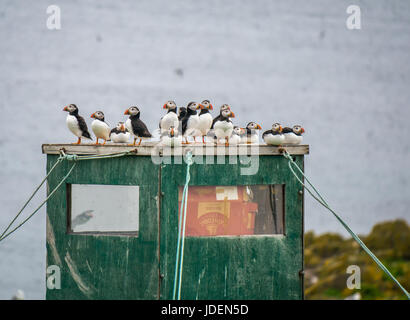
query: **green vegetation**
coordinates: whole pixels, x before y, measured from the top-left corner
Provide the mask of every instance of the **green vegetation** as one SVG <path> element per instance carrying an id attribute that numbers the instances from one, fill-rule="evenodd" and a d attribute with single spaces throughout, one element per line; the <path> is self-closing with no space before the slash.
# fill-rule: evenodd
<path id="1" fill-rule="evenodd" d="M 360 293 L 361 299 L 406 299 L 406 297 L 398 287 L 376 264 L 360 247 L 353 239 L 344 239 L 340 234 L 328 233 L 316 236 L 312 230 L 305 234 L 305 299 L 343 299 L 356 293 Z M 376 224 L 369 235 L 360 237 L 363 241 L 375 254 L 406 289 L 410 291 L 410 227 L 403 219 Z M 346 283 L 350 274 L 346 272 L 349 265 L 357 265 L 361 272 L 361 289 L 348 289 Z"/>

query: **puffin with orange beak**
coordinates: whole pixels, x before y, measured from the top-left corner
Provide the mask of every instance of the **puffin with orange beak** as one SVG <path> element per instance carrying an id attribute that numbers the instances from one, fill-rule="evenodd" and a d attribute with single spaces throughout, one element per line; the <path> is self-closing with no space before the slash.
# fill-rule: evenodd
<path id="1" fill-rule="evenodd" d="M 224 139 L 225 141 L 225 145 L 228 146 L 229 144 L 229 138 L 231 137 L 233 130 L 233 125 L 231 120 L 229 119 L 235 117 L 235 115 L 230 109 L 227 108 L 221 112 L 220 117 L 214 124 L 214 133 L 218 143 L 220 139 Z"/>
<path id="2" fill-rule="evenodd" d="M 198 128 L 199 120 L 199 116 L 198 118 L 197 110 L 201 108 L 200 107 L 199 103 L 195 102 L 190 102 L 187 106 L 187 112 L 182 120 L 182 134 L 185 140 L 184 144 L 188 144 L 188 137 L 190 136 L 194 137 L 194 141 L 196 142 L 195 138 L 201 134 Z"/>
<path id="3" fill-rule="evenodd" d="M 220 120 L 222 117 L 222 112 L 225 110 L 230 110 L 230 106 L 227 104 L 223 104 L 220 108 L 220 114 L 218 116 L 214 118 L 212 124 L 211 129 L 214 129 L 214 124 L 215 126 L 216 121 Z"/>
<path id="4" fill-rule="evenodd" d="M 203 100 L 201 104 L 200 105 L 201 110 L 199 114 L 199 119 L 198 128 L 200 131 L 202 135 L 202 142 L 205 143 L 205 138 L 211 128 L 213 120 L 210 110 L 213 110 L 213 107 L 209 100 Z"/>
<path id="5" fill-rule="evenodd" d="M 246 134 L 244 133 L 246 132 L 245 129 L 238 126 L 234 126 L 232 134 L 230 138 L 229 139 L 229 144 L 232 145 L 237 145 L 241 143 L 241 137 Z"/>
<path id="6" fill-rule="evenodd" d="M 130 138 L 130 134 L 126 128 L 124 122 L 118 122 L 117 126 L 111 130 L 110 135 L 111 141 L 115 143 L 125 143 L 129 142 Z"/>
<path id="7" fill-rule="evenodd" d="M 283 131 L 282 131 L 285 137 L 284 145 L 285 144 L 300 144 L 303 140 L 302 134 L 306 131 L 305 130 L 302 126 L 298 125 L 295 125 L 291 128 L 287 127 L 283 128 Z"/>
<path id="8" fill-rule="evenodd" d="M 259 135 L 257 131 L 261 130 L 262 129 L 260 125 L 254 122 L 249 122 L 246 127 L 246 133 L 242 138 L 242 143 L 253 144 L 257 144 L 259 141 Z"/>
<path id="9" fill-rule="evenodd" d="M 162 145 L 170 147 L 177 147 L 181 146 L 182 142 L 182 136 L 180 135 L 178 135 L 178 129 L 171 126 L 168 130 L 167 132 L 163 132 L 161 136 L 160 143 Z"/>
<path id="10" fill-rule="evenodd" d="M 285 135 L 281 132 L 283 131 L 283 127 L 278 123 L 274 123 L 271 130 L 266 131 L 262 134 L 262 138 L 266 144 L 278 146 L 283 144 L 285 140 Z"/>
<path id="11" fill-rule="evenodd" d="M 78 140 L 76 144 L 80 144 L 81 142 L 82 137 L 92 140 L 90 133 L 88 131 L 87 125 L 83 117 L 80 116 L 78 112 L 79 112 L 78 108 L 75 104 L 71 104 L 64 107 L 63 110 L 69 113 L 66 119 L 66 123 L 68 128 L 74 135 L 78 137 Z"/>
<path id="12" fill-rule="evenodd" d="M 162 117 L 159 123 L 159 126 L 161 133 L 166 132 L 168 132 L 171 126 L 175 128 L 177 128 L 179 124 L 179 121 L 177 113 L 177 106 L 175 102 L 173 101 L 168 101 L 163 105 L 163 109 L 167 109 L 167 114 Z"/>
<path id="13" fill-rule="evenodd" d="M 151 138 L 152 136 L 144 122 L 140 119 L 140 111 L 138 107 L 136 106 L 131 106 L 131 107 L 127 109 L 124 113 L 124 115 L 129 115 L 129 120 L 128 118 L 125 124 L 125 125 L 127 129 L 130 133 L 134 135 L 134 141 L 132 145 L 134 146 L 136 145 L 136 141 L 139 137 L 139 141 L 138 146 L 142 143 L 142 139 Z"/>
<path id="14" fill-rule="evenodd" d="M 107 140 L 110 140 L 110 129 L 109 125 L 105 122 L 105 117 L 103 112 L 101 111 L 96 111 L 96 112 L 91 115 L 91 118 L 95 119 L 92 122 L 91 127 L 95 136 L 96 136 L 96 144 L 94 145 L 99 145 L 98 139 L 103 139 L 104 141 L 103 145 L 105 145 Z"/>

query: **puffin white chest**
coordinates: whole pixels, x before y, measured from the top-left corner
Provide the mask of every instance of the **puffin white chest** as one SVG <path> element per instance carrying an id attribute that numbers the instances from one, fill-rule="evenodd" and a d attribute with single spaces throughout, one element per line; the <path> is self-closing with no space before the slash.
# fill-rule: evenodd
<path id="1" fill-rule="evenodd" d="M 169 136 L 163 136 L 161 139 L 161 144 L 165 146 L 172 147 L 178 147 L 182 145 L 182 137 L 180 136 L 175 136 L 171 137 Z"/>
<path id="2" fill-rule="evenodd" d="M 130 133 L 134 134 L 132 127 L 131 120 L 132 119 L 127 119 L 125 123 L 125 126 Z"/>
<path id="3" fill-rule="evenodd" d="M 241 143 L 241 138 L 240 136 L 236 134 L 232 134 L 232 135 L 229 139 L 229 144 L 236 145 Z"/>
<path id="4" fill-rule="evenodd" d="M 202 135 L 206 135 L 210 129 L 212 125 L 213 120 L 212 115 L 208 112 L 201 115 L 199 115 L 198 129 L 201 131 Z"/>
<path id="5" fill-rule="evenodd" d="M 230 137 L 232 133 L 233 129 L 233 125 L 232 122 L 224 120 L 225 121 L 217 121 L 214 125 L 215 134 L 217 137 L 218 138 L 223 138 Z"/>
<path id="6" fill-rule="evenodd" d="M 199 117 L 196 113 L 195 115 L 192 115 L 188 118 L 186 131 L 185 132 L 185 136 L 195 136 L 200 135 L 200 133 L 198 127 L 199 121 Z"/>
<path id="7" fill-rule="evenodd" d="M 285 136 L 282 134 L 274 134 L 271 133 L 264 135 L 263 140 L 264 140 L 266 144 L 273 145 L 279 145 L 283 144 L 285 140 Z"/>
<path id="8" fill-rule="evenodd" d="M 80 137 L 82 136 L 82 132 L 80 128 L 79 127 L 78 121 L 76 117 L 72 115 L 68 114 L 66 119 L 66 123 L 68 128 L 75 136 Z"/>
<path id="9" fill-rule="evenodd" d="M 259 135 L 255 132 L 249 135 L 245 135 L 241 138 L 241 142 L 244 143 L 257 144 L 259 141 Z"/>
<path id="10" fill-rule="evenodd" d="M 161 123 L 161 132 L 168 131 L 172 125 L 174 128 L 178 128 L 179 122 L 179 120 L 177 114 L 174 112 L 169 112 L 162 118 Z"/>
<path id="11" fill-rule="evenodd" d="M 109 140 L 110 129 L 108 125 L 104 122 L 97 119 L 92 122 L 91 127 L 96 137 L 101 139 L 108 140 Z"/>
<path id="12" fill-rule="evenodd" d="M 129 142 L 130 138 L 130 133 L 128 132 L 121 132 L 117 133 L 113 132 L 110 136 L 112 142 L 117 143 L 125 143 Z"/>
<path id="13" fill-rule="evenodd" d="M 300 136 L 295 134 L 296 133 L 290 132 L 288 133 L 284 133 L 284 135 L 285 139 L 284 144 L 300 144 L 302 142 L 303 138 L 300 134 Z"/>

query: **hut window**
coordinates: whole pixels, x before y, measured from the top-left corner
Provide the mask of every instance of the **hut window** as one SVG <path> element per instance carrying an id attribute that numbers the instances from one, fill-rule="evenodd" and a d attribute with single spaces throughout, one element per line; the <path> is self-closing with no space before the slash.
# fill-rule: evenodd
<path id="1" fill-rule="evenodd" d="M 109 185 L 73 184 L 68 184 L 67 189 L 68 231 L 75 233 L 137 233 L 139 228 L 139 186 Z"/>
<path id="2" fill-rule="evenodd" d="M 189 187 L 188 196 L 186 231 L 187 236 L 259 235 L 284 234 L 284 184 L 276 185 L 256 185 L 234 186 L 195 186 Z M 179 207 L 181 202 L 183 188 L 179 187 Z"/>

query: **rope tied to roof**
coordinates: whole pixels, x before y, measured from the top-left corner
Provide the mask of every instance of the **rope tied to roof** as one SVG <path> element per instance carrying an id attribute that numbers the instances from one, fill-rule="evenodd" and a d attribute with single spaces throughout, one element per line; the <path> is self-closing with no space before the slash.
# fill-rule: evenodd
<path id="1" fill-rule="evenodd" d="M 333 214 L 336 218 L 348 232 L 352 237 L 362 248 L 376 263 L 380 267 L 398 286 L 410 300 L 410 294 L 391 273 L 384 265 L 374 254 L 352 230 L 336 212 L 332 209 L 319 192 L 309 180 L 306 176 L 301 168 L 297 164 L 290 155 L 285 148 L 281 148 L 282 154 L 288 161 L 288 165 L 290 170 L 297 180 L 308 192 L 315 200 Z M 294 167 L 298 171 L 302 178 L 298 176 L 294 169 Z M 308 185 L 305 184 L 302 179 L 306 181 Z"/>
<path id="2" fill-rule="evenodd" d="M 93 155 L 81 156 L 74 154 L 66 154 L 64 149 L 60 149 L 60 155 L 45 177 L 34 191 L 30 196 L 23 206 L 5 229 L 0 236 L 0 242 L 9 236 L 21 227 L 39 211 L 55 193 L 67 179 L 70 176 L 77 164 L 77 161 L 82 160 L 88 160 L 121 157 L 137 153 L 136 150 L 127 151 L 127 152 L 107 154 L 105 155 Z M 30 215 L 14 228 L 10 231 L 9 231 L 12 226 L 17 219 L 22 213 L 27 206 L 42 186 L 48 179 L 52 172 L 65 160 L 67 161 L 74 162 L 70 169 L 68 171 L 62 178 L 55 188 L 50 192 L 46 198 Z"/>
<path id="3" fill-rule="evenodd" d="M 190 178 L 190 167 L 193 163 L 192 152 L 188 151 L 185 157 L 185 161 L 187 165 L 186 174 L 186 178 L 182 196 L 181 200 L 181 204 L 179 216 L 178 233 L 178 237 L 176 257 L 175 266 L 174 283 L 173 292 L 173 300 L 181 300 L 182 275 L 183 269 L 184 251 L 185 235 L 186 219 L 187 205 L 188 193 L 188 189 Z"/>

